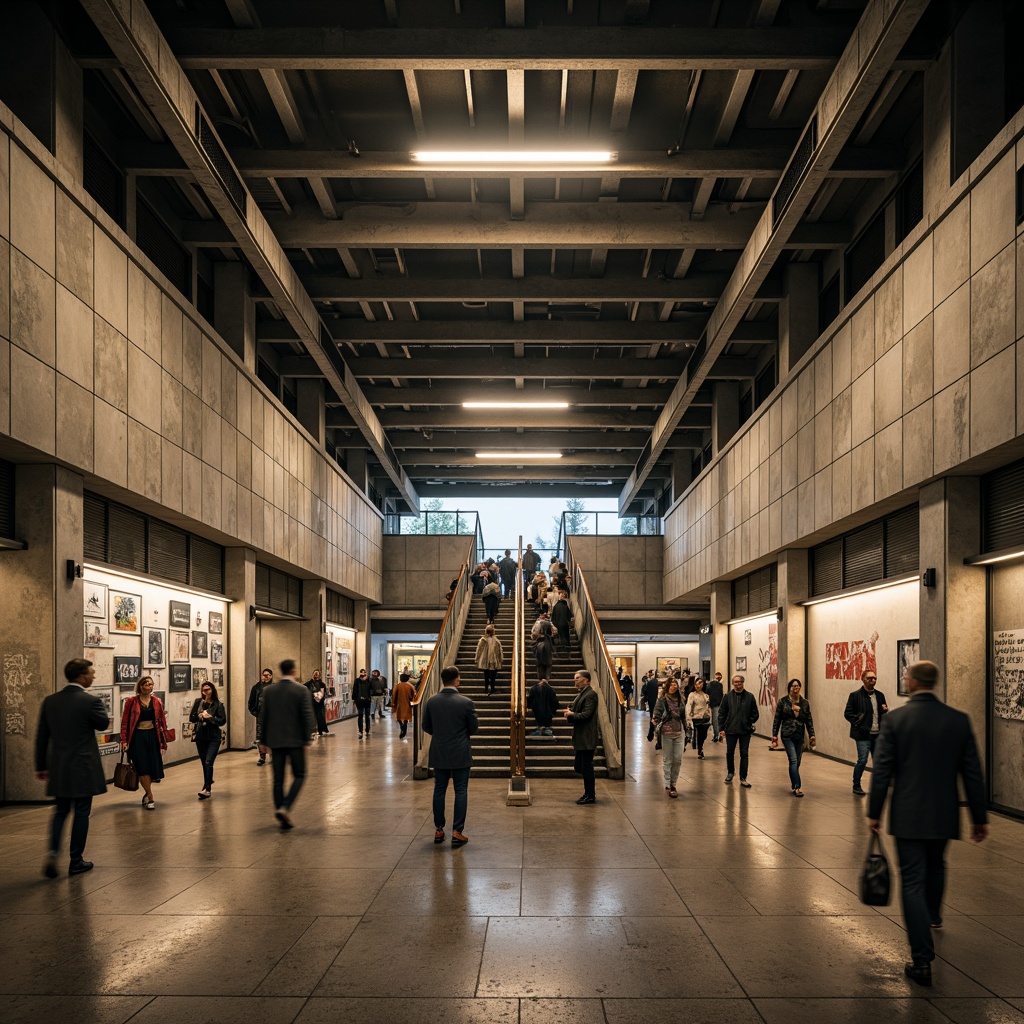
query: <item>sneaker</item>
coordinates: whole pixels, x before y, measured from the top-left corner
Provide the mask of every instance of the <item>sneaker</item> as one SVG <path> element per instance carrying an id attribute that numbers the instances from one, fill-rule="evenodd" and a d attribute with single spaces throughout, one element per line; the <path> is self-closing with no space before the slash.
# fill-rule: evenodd
<path id="1" fill-rule="evenodd" d="M 257 762 L 256 762 L 258 766 L 262 766 L 266 764 L 266 759 L 262 757 L 260 758 L 259 758 Z"/>
<path id="2" fill-rule="evenodd" d="M 154 801 L 150 800 L 145 802 L 144 802 L 143 806 L 149 811 L 155 810 L 156 805 Z"/>
<path id="3" fill-rule="evenodd" d="M 543 731 L 543 735 L 548 736 L 553 736 L 554 734 L 553 729 L 549 728 L 545 728 Z"/>
<path id="4" fill-rule="evenodd" d="M 855 784 L 852 788 L 852 794 L 860 796 L 864 796 L 867 794 L 859 784 Z"/>
<path id="5" fill-rule="evenodd" d="M 71 863 L 68 872 L 69 876 L 84 873 L 92 870 L 94 866 L 93 862 L 90 862 L 83 859 Z"/>
<path id="6" fill-rule="evenodd" d="M 698 759 L 705 759 L 705 755 L 702 751 L 698 753 Z"/>
<path id="7" fill-rule="evenodd" d="M 745 779 L 740 779 L 740 783 L 743 788 L 751 788 L 752 784 Z"/>
<path id="8" fill-rule="evenodd" d="M 726 775 L 725 782 L 728 784 L 732 782 L 734 777 L 734 773 L 729 773 Z"/>
<path id="9" fill-rule="evenodd" d="M 468 843 L 469 839 L 462 833 L 457 831 L 453 831 L 451 839 L 451 843 L 452 847 L 460 847 Z"/>
<path id="10" fill-rule="evenodd" d="M 443 843 L 445 838 L 445 834 L 443 829 L 436 829 L 434 836 L 434 843 L 439 844 Z"/>
<path id="11" fill-rule="evenodd" d="M 295 826 L 290 816 L 288 810 L 284 808 L 279 808 L 275 813 L 275 817 L 280 824 L 282 831 L 290 830 Z"/>
<path id="12" fill-rule="evenodd" d="M 208 799 L 211 797 L 211 793 L 208 789 L 204 789 L 199 791 L 197 795 L 200 800 Z"/>
<path id="13" fill-rule="evenodd" d="M 363 733 L 361 730 L 358 735 L 361 740 L 363 737 Z"/>
<path id="14" fill-rule="evenodd" d="M 43 868 L 43 872 L 44 877 L 53 879 L 58 877 L 58 870 L 56 860 L 56 855 L 51 853 L 44 858 Z"/>

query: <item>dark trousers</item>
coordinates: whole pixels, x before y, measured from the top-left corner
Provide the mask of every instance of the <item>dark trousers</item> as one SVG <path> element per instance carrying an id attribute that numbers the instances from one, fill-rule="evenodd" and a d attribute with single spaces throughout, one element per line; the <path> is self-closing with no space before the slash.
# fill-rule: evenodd
<path id="1" fill-rule="evenodd" d="M 559 645 L 564 647 L 567 651 L 570 647 L 570 632 L 568 626 L 559 626 L 557 629 L 557 634 Z"/>
<path id="2" fill-rule="evenodd" d="M 318 735 L 323 735 L 329 732 L 326 719 L 326 711 L 323 700 L 318 701 L 314 698 L 313 705 L 317 728 Z"/>
<path id="3" fill-rule="evenodd" d="M 51 827 L 50 851 L 55 854 L 59 852 L 65 821 L 70 812 L 74 810 L 70 841 L 70 859 L 72 863 L 82 860 L 88 834 L 92 800 L 92 796 L 75 798 L 57 797 Z"/>
<path id="4" fill-rule="evenodd" d="M 485 670 L 483 672 L 483 677 L 485 692 L 491 693 L 496 689 L 497 673 L 498 670 Z"/>
<path id="5" fill-rule="evenodd" d="M 470 774 L 470 767 L 452 769 L 434 768 L 434 789 L 432 806 L 435 828 L 441 830 L 445 825 L 445 800 L 449 780 L 451 780 L 454 790 L 453 831 L 461 833 L 464 829 L 468 806 L 468 785 Z"/>
<path id="6" fill-rule="evenodd" d="M 698 753 L 702 753 L 710 724 L 710 720 L 699 720 L 695 719 L 693 722 L 693 729 L 694 733 L 693 744 Z"/>
<path id="7" fill-rule="evenodd" d="M 906 839 L 896 837 L 900 866 L 902 889 L 902 906 L 913 962 L 917 964 L 931 963 L 935 956 L 931 924 L 941 921 L 941 907 L 946 875 L 944 856 L 947 840 L 943 839 L 922 840 Z"/>
<path id="8" fill-rule="evenodd" d="M 364 731 L 364 719 L 365 721 L 365 731 L 368 735 L 373 718 L 372 711 L 372 704 L 368 702 L 365 705 L 361 702 L 357 703 L 358 727 L 361 736 Z"/>
<path id="9" fill-rule="evenodd" d="M 551 663 L 537 663 L 537 679 L 540 680 L 549 678 L 551 670 Z"/>
<path id="10" fill-rule="evenodd" d="M 273 777 L 273 795 L 275 808 L 291 809 L 303 785 L 306 773 L 305 747 L 297 748 L 274 748 L 272 761 Z M 287 760 L 291 763 L 293 779 L 286 795 L 284 791 L 285 767 Z"/>
<path id="11" fill-rule="evenodd" d="M 483 598 L 488 622 L 493 622 L 497 616 L 500 603 L 500 598 L 492 594 Z"/>
<path id="12" fill-rule="evenodd" d="M 202 729 L 197 732 L 196 745 L 197 752 L 203 768 L 204 789 L 209 790 L 214 782 L 214 762 L 219 752 L 220 746 L 220 730 L 209 730 L 216 735 L 205 736 L 206 729 Z"/>
<path id="13" fill-rule="evenodd" d="M 751 733 L 747 732 L 739 735 L 727 733 L 726 738 L 727 745 L 726 760 L 728 774 L 735 774 L 735 767 L 734 754 L 738 742 L 740 750 L 740 777 L 742 781 L 747 778 L 749 748 Z"/>
<path id="14" fill-rule="evenodd" d="M 574 771 L 582 776 L 584 785 L 584 796 L 595 797 L 595 777 L 593 765 L 595 750 L 575 750 Z"/>
<path id="15" fill-rule="evenodd" d="M 405 738 L 407 734 L 407 731 L 409 723 L 408 721 L 400 721 L 400 738 Z"/>
<path id="16" fill-rule="evenodd" d="M 857 752 L 857 759 L 853 771 L 853 787 L 861 787 L 861 779 L 867 763 L 869 753 L 873 759 L 878 733 L 871 733 L 867 739 L 859 739 L 855 740 Z"/>

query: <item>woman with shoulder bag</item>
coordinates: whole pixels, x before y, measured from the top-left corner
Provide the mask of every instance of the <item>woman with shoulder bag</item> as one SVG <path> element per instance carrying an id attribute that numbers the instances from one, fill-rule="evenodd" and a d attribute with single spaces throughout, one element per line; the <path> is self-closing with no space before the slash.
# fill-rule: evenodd
<path id="1" fill-rule="evenodd" d="M 657 701 L 653 718 L 653 724 L 656 732 L 660 732 L 660 739 L 662 746 L 663 769 L 665 789 L 670 798 L 676 798 L 678 794 L 676 788 L 683 752 L 685 710 L 678 682 L 675 678 L 670 677 Z"/>
<path id="2" fill-rule="evenodd" d="M 190 713 L 189 720 L 194 726 L 193 738 L 203 770 L 204 782 L 203 788 L 198 794 L 199 799 L 210 799 L 213 780 L 214 762 L 219 752 L 221 741 L 221 730 L 226 722 L 226 713 L 224 705 L 219 701 L 216 688 L 213 683 L 207 682 L 201 686 L 201 696 L 195 700 Z"/>
<path id="3" fill-rule="evenodd" d="M 693 742 L 699 760 L 705 758 L 703 748 L 711 722 L 711 714 L 710 699 L 705 692 L 704 681 L 701 677 L 696 677 L 694 681 L 694 688 L 690 693 L 686 702 L 686 722 L 693 734 Z"/>
<path id="4" fill-rule="evenodd" d="M 474 660 L 477 667 L 482 670 L 485 695 L 493 695 L 496 687 L 498 672 L 502 669 L 503 661 L 503 649 L 500 641 L 495 634 L 495 627 L 489 623 L 485 628 L 484 635 L 479 638 Z"/>
<path id="5" fill-rule="evenodd" d="M 309 680 L 305 684 L 311 695 L 317 727 L 317 737 L 333 735 L 329 731 L 326 719 L 326 699 L 328 695 L 327 685 L 322 678 L 320 670 L 316 669 Z"/>
<path id="6" fill-rule="evenodd" d="M 805 727 L 809 738 L 809 743 L 812 748 L 816 745 L 813 723 L 809 702 L 801 697 L 801 681 L 795 678 L 789 681 L 786 694 L 778 703 L 772 729 L 772 746 L 777 748 L 780 736 L 788 757 L 790 779 L 793 796 L 803 798 L 800 773 L 800 766 L 804 745 Z"/>
<path id="7" fill-rule="evenodd" d="M 151 676 L 143 676 L 137 682 L 135 695 L 128 698 L 123 709 L 120 737 L 122 751 L 127 750 L 130 761 L 135 768 L 144 791 L 142 805 L 148 810 L 155 810 L 152 788 L 152 782 L 161 780 L 164 776 L 161 751 L 167 751 L 167 724 L 162 701 L 153 695 L 154 681 Z"/>

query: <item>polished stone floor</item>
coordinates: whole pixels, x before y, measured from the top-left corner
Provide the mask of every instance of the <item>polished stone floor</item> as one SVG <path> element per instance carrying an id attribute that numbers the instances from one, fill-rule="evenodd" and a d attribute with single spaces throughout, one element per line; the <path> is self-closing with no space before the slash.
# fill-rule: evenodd
<path id="1" fill-rule="evenodd" d="M 96 802 L 87 854 L 97 865 L 88 875 L 49 881 L 39 875 L 49 811 L 43 806 L 0 809 L 0 983 L 3 1021 L 276 1024 L 338 1021 L 425 1024 L 599 1024 L 905 1021 L 1024 1021 L 1024 824 L 997 817 L 985 845 L 952 844 L 949 886 L 932 990 L 917 988 L 902 977 L 906 945 L 897 904 L 879 911 L 861 905 L 853 892 L 866 841 L 862 802 L 850 795 L 850 768 L 815 756 L 805 762 L 803 801 L 789 794 L 784 755 L 754 740 L 749 790 L 724 785 L 724 750 L 711 744 L 705 762 L 685 754 L 679 800 L 669 800 L 662 787 L 659 756 L 643 739 L 645 718 L 633 713 L 628 780 L 598 782 L 598 804 L 578 808 L 576 780 L 535 781 L 530 808 L 506 808 L 502 781 L 474 780 L 470 786 L 469 845 L 458 850 L 432 844 L 431 784 L 409 779 L 410 749 L 388 720 L 362 742 L 350 720 L 310 751 L 311 777 L 295 808 L 296 830 L 282 835 L 271 816 L 269 767 L 256 767 L 254 751 L 221 755 L 213 800 L 196 800 L 201 773 L 194 763 L 173 768 L 156 791 L 158 808 L 148 813 L 130 795 L 112 790 Z"/>

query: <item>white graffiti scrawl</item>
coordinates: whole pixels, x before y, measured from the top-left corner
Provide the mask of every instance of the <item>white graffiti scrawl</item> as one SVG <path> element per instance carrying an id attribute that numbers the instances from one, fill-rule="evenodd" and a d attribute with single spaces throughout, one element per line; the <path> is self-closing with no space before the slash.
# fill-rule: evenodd
<path id="1" fill-rule="evenodd" d="M 25 735 L 27 732 L 25 710 L 25 694 L 31 682 L 28 657 L 23 654 L 5 654 L 3 667 L 4 671 L 5 701 L 5 733 L 9 735 Z"/>

